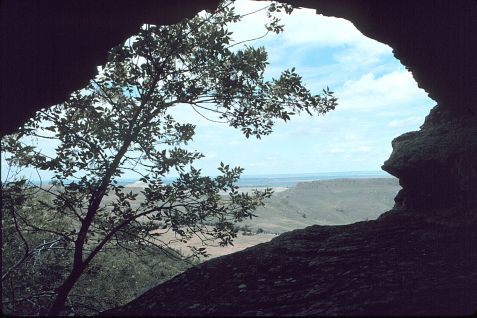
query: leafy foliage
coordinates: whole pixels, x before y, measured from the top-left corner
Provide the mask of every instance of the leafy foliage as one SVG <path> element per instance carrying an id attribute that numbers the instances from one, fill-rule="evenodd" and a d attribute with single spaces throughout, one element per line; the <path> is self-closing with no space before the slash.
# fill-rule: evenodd
<path id="1" fill-rule="evenodd" d="M 227 25 L 241 21 L 241 16 L 236 14 L 230 1 L 224 1 L 215 12 L 203 14 L 170 26 L 145 25 L 136 36 L 111 51 L 107 63 L 98 76 L 83 90 L 76 92 L 65 102 L 39 112 L 13 135 L 5 137 L 2 141 L 11 165 L 28 166 L 53 173 L 52 186 L 35 188 L 51 196 L 51 200 L 38 202 L 59 224 L 36 224 L 36 219 L 30 222 L 39 233 L 47 233 L 63 247 L 61 257 L 68 260 L 60 271 L 59 279 L 44 287 L 56 296 L 48 314 L 60 314 L 71 298 L 70 293 L 86 271 L 91 269 L 93 259 L 102 251 L 109 248 L 124 248 L 129 245 L 152 247 L 165 251 L 169 243 L 161 240 L 164 233 L 174 231 L 177 241 L 186 242 L 193 236 L 199 236 L 205 244 L 216 240 L 222 245 L 231 244 L 237 232 L 234 224 L 252 216 L 253 212 L 271 193 L 271 189 L 241 194 L 235 184 L 244 169 L 223 164 L 218 168 L 220 175 L 214 178 L 201 175 L 201 171 L 193 167 L 193 163 L 204 156 L 201 152 L 188 150 L 183 146 L 193 139 L 195 126 L 189 123 L 180 123 L 169 113 L 173 107 L 189 107 L 203 116 L 203 112 L 216 114 L 219 120 L 242 131 L 246 138 L 271 134 L 275 120 L 287 120 L 298 113 L 323 114 L 336 107 L 336 99 L 327 87 L 320 96 L 311 94 L 294 68 L 284 71 L 278 79 L 265 80 L 264 72 L 268 63 L 265 49 L 246 45 L 236 48 Z M 145 198 L 138 203 L 137 193 L 127 192 L 116 180 L 127 170 L 135 171 L 146 185 L 141 194 Z M 267 32 L 281 32 L 283 27 L 273 13 L 283 10 L 291 14 L 292 8 L 286 5 L 274 4 L 268 7 L 270 22 L 266 24 Z M 24 141 L 28 138 L 46 138 L 56 141 L 55 154 L 50 156 Z M 174 170 L 180 176 L 171 184 L 164 184 L 163 177 Z M 193 249 L 194 255 L 206 255 L 206 248 Z"/>

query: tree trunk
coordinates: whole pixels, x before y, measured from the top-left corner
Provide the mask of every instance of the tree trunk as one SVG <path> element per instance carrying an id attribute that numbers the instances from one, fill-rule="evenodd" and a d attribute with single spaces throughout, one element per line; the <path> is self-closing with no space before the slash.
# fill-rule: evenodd
<path id="1" fill-rule="evenodd" d="M 67 278 L 63 283 L 57 290 L 57 294 L 55 299 L 50 308 L 47 314 L 49 316 L 59 316 L 64 309 L 66 300 L 71 290 L 74 286 L 77 281 L 82 274 L 84 270 L 85 266 L 81 266 L 73 269 Z"/>

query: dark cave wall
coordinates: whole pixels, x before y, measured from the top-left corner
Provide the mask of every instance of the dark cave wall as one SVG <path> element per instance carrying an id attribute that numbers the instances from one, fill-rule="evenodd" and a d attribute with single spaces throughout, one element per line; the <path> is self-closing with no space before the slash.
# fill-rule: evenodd
<path id="1" fill-rule="evenodd" d="M 409 133 L 395 139 L 391 157 L 382 168 L 399 178 L 403 189 L 396 199 L 396 208 L 436 209 L 458 204 L 463 208 L 475 206 L 477 196 L 476 147 L 477 64 L 477 2 L 473 0 L 389 0 L 285 0 L 290 4 L 316 9 L 317 13 L 349 19 L 363 34 L 391 46 L 396 57 L 411 71 L 419 86 L 427 91 L 438 104 L 419 132 Z M 96 73 L 96 66 L 105 62 L 108 50 L 134 33 L 143 23 L 164 24 L 173 23 L 184 17 L 191 16 L 202 9 L 216 7 L 217 0 L 136 1 L 130 0 L 100 1 L 49 1 L 47 7 L 44 2 L 7 0 L 1 3 L 0 17 L 1 59 L 2 66 L 0 95 L 2 110 L 0 121 L 0 135 L 10 133 L 37 110 L 65 100 L 70 93 L 86 84 Z"/>
<path id="2" fill-rule="evenodd" d="M 286 0 L 290 3 L 316 9 L 318 13 L 348 19 L 367 36 L 392 46 L 395 55 L 413 74 L 420 87 L 425 89 L 437 104 L 428 116 L 420 131 L 407 133 L 393 140 L 393 153 L 383 166 L 385 170 L 398 177 L 403 188 L 396 198 L 395 216 L 401 215 L 397 222 L 389 222 L 384 219 L 334 228 L 317 226 L 287 233 L 271 242 L 202 265 L 166 283 L 165 287 L 146 292 L 154 297 L 141 308 L 135 299 L 129 314 L 155 314 L 167 312 L 158 305 L 169 304 L 169 308 L 199 313 L 195 296 L 209 305 L 200 313 L 210 314 L 209 309 L 221 306 L 227 310 L 235 309 L 232 305 L 245 306 L 244 313 L 258 315 L 285 307 L 283 315 L 330 315 L 351 314 L 414 315 L 426 313 L 444 315 L 468 314 L 475 311 L 475 225 L 477 221 L 477 66 L 477 1 L 469 0 Z M 110 1 L 49 1 L 47 8 L 42 1 L 4 0 L 0 5 L 0 79 L 0 135 L 10 133 L 38 109 L 63 101 L 71 92 L 84 86 L 96 73 L 96 66 L 105 62 L 107 51 L 131 35 L 144 23 L 172 23 L 207 7 L 212 8 L 218 3 L 214 0 Z M 450 216 L 462 215 L 459 228 L 416 225 L 415 213 L 444 216 L 443 211 L 451 211 Z M 287 293 L 273 282 L 294 284 L 281 276 L 302 279 Z M 244 277 L 250 277 L 250 292 L 259 291 L 255 295 L 236 287 L 244 283 Z M 306 297 L 314 292 L 313 301 L 306 303 Z M 211 288 L 211 282 L 220 282 L 219 288 Z M 184 297 L 184 291 L 191 291 L 191 297 Z M 189 302 L 184 306 L 176 301 Z M 172 302 L 163 302 L 167 296 Z M 196 293 L 201 287 L 204 293 Z"/>
<path id="3" fill-rule="evenodd" d="M 395 210 L 412 210 L 421 213 L 435 213 L 436 210 L 449 209 L 461 215 L 465 214 L 472 219 L 476 219 L 477 197 L 477 115 L 456 116 L 442 107 L 438 106 L 433 108 L 419 131 L 405 133 L 393 140 L 393 151 L 390 157 L 383 165 L 383 169 L 399 177 L 400 183 L 403 188 L 395 199 L 396 203 Z M 448 217 L 455 218 L 455 213 L 450 213 Z M 461 222 L 471 221 L 462 217 Z"/>
<path id="4" fill-rule="evenodd" d="M 90 79 L 96 75 L 96 66 L 104 64 L 109 50 L 137 32 L 141 24 L 169 24 L 174 23 L 185 17 L 191 17 L 203 9 L 216 9 L 217 0 L 176 0 L 172 1 L 144 0 L 108 0 L 104 1 L 88 0 L 75 1 L 51 0 L 46 2 L 33 0 L 2 0 L 0 4 L 0 37 L 1 41 L 0 56 L 1 69 L 0 74 L 0 102 L 1 106 L 0 127 L 0 135 L 8 134 L 30 117 L 36 110 L 62 102 L 74 91 L 87 85 Z"/>

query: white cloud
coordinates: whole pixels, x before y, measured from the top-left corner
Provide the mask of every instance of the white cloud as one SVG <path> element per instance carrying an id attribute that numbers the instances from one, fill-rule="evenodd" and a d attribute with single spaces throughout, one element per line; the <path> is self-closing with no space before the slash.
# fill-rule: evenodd
<path id="1" fill-rule="evenodd" d="M 359 152 L 369 152 L 371 149 L 371 147 L 367 146 L 361 146 L 354 148 L 354 151 Z"/>
<path id="2" fill-rule="evenodd" d="M 364 153 L 369 152 L 372 148 L 369 146 L 346 146 L 342 147 L 332 147 L 329 151 L 329 153 L 336 154 L 340 154 L 344 153 L 348 154 L 356 152 L 360 153 Z"/>
<path id="3" fill-rule="evenodd" d="M 343 137 L 343 140 L 353 142 L 354 142 L 365 139 L 360 135 L 355 133 L 345 133 Z"/>
<path id="4" fill-rule="evenodd" d="M 411 116 L 406 118 L 393 120 L 387 124 L 387 127 L 392 128 L 403 128 L 414 127 L 419 125 L 423 123 L 423 118 L 420 116 Z"/>
<path id="5" fill-rule="evenodd" d="M 215 153 L 205 153 L 204 155 L 206 156 L 202 159 L 205 160 L 211 160 L 217 157 L 217 154 Z"/>
<path id="6" fill-rule="evenodd" d="M 239 145 L 243 145 L 244 143 L 243 141 L 239 140 L 233 140 L 227 143 L 227 144 L 232 146 Z"/>
<path id="7" fill-rule="evenodd" d="M 305 9 L 301 9 L 288 16 L 282 16 L 282 20 L 287 31 L 283 36 L 289 45 L 316 44 L 324 46 L 341 46 L 349 44 L 354 44 L 360 41 L 363 36 L 354 26 L 351 22 L 340 18 L 331 18 L 316 14 L 315 10 Z"/>
<path id="8" fill-rule="evenodd" d="M 342 153 L 346 152 L 346 150 L 342 148 L 331 148 L 330 151 L 330 153 Z"/>
<path id="9" fill-rule="evenodd" d="M 284 12 L 276 14 L 281 20 L 281 24 L 285 25 L 285 32 L 280 35 L 280 40 L 288 46 L 310 44 L 325 46 L 341 47 L 352 44 L 363 45 L 362 40 L 365 36 L 349 21 L 341 18 L 327 17 L 317 13 L 312 9 L 302 8 L 300 9 L 295 9 L 291 15 L 285 14 Z M 267 20 L 265 11 L 261 11 L 247 16 L 243 18 L 243 24 L 231 25 L 230 28 L 234 33 L 234 37 L 238 40 L 242 40 L 256 37 L 265 33 L 264 24 Z M 236 12 L 242 14 L 254 11 L 269 5 L 270 1 L 254 1 L 242 0 L 235 3 Z M 369 38 L 370 44 L 372 41 L 375 49 L 377 46 L 386 46 Z"/>
<path id="10" fill-rule="evenodd" d="M 379 62 L 382 56 L 386 54 L 389 54 L 393 51 L 390 47 L 384 44 L 365 37 L 364 35 L 361 35 L 362 38 L 358 41 L 349 46 L 343 50 L 333 55 L 334 59 L 341 64 L 345 64 L 349 65 L 354 68 L 360 68 L 367 67 L 374 64 Z"/>
<path id="11" fill-rule="evenodd" d="M 361 76 L 358 80 L 350 80 L 345 82 L 342 88 L 336 91 L 340 102 L 337 111 L 347 111 L 351 110 L 360 111 L 373 111 L 379 108 L 382 109 L 391 105 L 397 106 L 411 103 L 415 100 L 421 100 L 426 98 L 426 93 L 421 89 L 419 89 L 410 72 L 402 70 L 398 70 L 387 74 L 377 78 L 372 72 Z"/>
<path id="12" fill-rule="evenodd" d="M 183 123 L 193 123 L 199 125 L 203 127 L 208 126 L 212 126 L 217 127 L 222 126 L 226 127 L 226 124 L 220 124 L 213 121 L 221 121 L 218 117 L 217 113 L 197 108 L 194 109 L 191 105 L 187 104 L 178 104 L 168 110 L 168 113 L 172 115 L 178 122 Z"/>

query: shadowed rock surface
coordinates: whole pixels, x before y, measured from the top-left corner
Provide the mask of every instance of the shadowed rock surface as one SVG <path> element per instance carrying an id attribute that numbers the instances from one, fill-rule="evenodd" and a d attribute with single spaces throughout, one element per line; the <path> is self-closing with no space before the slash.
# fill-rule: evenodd
<path id="1" fill-rule="evenodd" d="M 477 233 L 474 225 L 455 227 L 437 224 L 421 219 L 405 217 L 395 218 L 363 222 L 341 226 L 314 226 L 286 233 L 270 241 L 227 256 L 220 257 L 202 264 L 149 291 L 125 306 L 103 313 L 107 315 L 239 315 L 468 315 L 477 311 Z"/>
<path id="2" fill-rule="evenodd" d="M 393 151 L 390 157 L 383 165 L 383 169 L 394 175 L 399 177 L 403 189 L 396 198 L 397 208 L 416 209 L 420 213 L 432 213 L 437 208 L 459 207 L 459 214 L 477 207 L 477 116 L 461 116 L 455 117 L 436 106 L 427 117 L 420 130 L 404 134 L 393 140 Z M 466 213 L 465 218 L 477 216 Z"/>
<path id="3" fill-rule="evenodd" d="M 182 18 L 191 17 L 203 9 L 214 9 L 218 5 L 218 0 L 106 0 L 102 1 L 90 0 L 73 1 L 53 0 L 42 2 L 31 0 L 1 0 L 0 5 L 0 37 L 2 44 L 0 51 L 1 70 L 0 75 L 0 98 L 2 109 L 0 120 L 0 136 L 9 133 L 33 115 L 35 111 L 65 101 L 73 91 L 83 88 L 97 73 L 96 67 L 106 63 L 108 51 L 139 31 L 140 26 L 145 23 L 165 25 L 178 22 Z"/>

